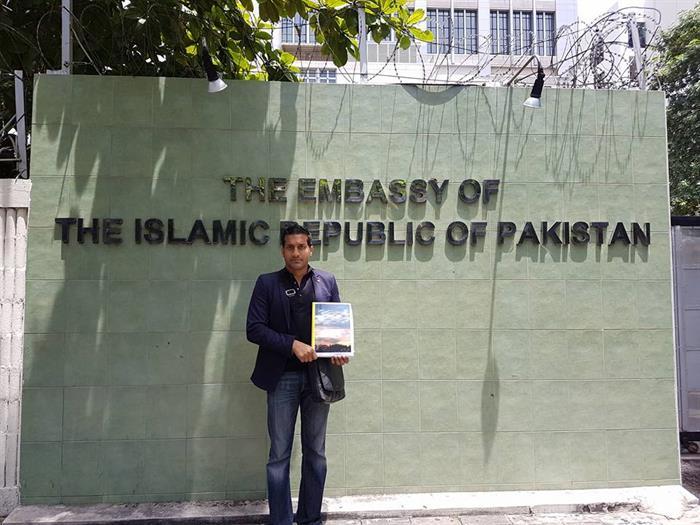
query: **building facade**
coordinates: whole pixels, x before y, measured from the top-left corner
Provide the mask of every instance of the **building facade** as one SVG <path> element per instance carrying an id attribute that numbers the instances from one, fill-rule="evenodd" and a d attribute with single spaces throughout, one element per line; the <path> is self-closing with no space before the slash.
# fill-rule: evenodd
<path id="1" fill-rule="evenodd" d="M 564 52 L 556 37 L 558 28 L 571 24 L 577 19 L 577 1 L 572 0 L 417 0 L 412 4 L 414 9 L 423 9 L 427 14 L 420 26 L 433 32 L 435 40 L 429 43 L 416 43 L 404 51 L 400 49 L 393 34 L 379 44 L 369 39 L 368 48 L 368 84 L 466 83 L 488 83 L 517 70 L 524 61 L 524 55 L 538 54 L 546 68 Z M 330 59 L 322 55 L 307 21 L 298 16 L 294 19 L 283 20 L 273 33 L 274 44 L 296 55 L 304 81 L 323 83 L 355 83 L 361 81 L 359 63 L 352 60 L 343 68 L 336 68 Z M 530 72 L 536 67 L 533 62 Z"/>

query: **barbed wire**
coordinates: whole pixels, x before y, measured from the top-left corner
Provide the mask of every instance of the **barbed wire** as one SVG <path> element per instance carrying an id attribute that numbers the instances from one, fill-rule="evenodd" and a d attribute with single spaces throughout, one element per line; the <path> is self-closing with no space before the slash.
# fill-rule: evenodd
<path id="1" fill-rule="evenodd" d="M 527 85 L 536 73 L 537 65 L 533 61 L 514 82 L 513 77 L 531 55 L 536 54 L 542 59 L 547 75 L 546 85 L 558 87 L 610 89 L 639 89 L 644 77 L 647 87 L 656 81 L 656 65 L 653 59 L 660 31 L 661 15 L 657 9 L 646 7 L 627 7 L 608 12 L 589 22 L 578 21 L 559 27 L 551 37 L 536 39 L 538 21 L 532 17 L 531 26 L 535 30 L 517 33 L 517 43 L 511 40 L 513 32 L 507 35 L 507 47 L 510 52 L 516 49 L 517 53 L 495 53 L 492 34 L 480 38 L 475 50 L 467 45 L 470 35 L 465 35 L 460 42 L 455 42 L 452 29 L 440 26 L 437 18 L 434 23 L 438 33 L 449 33 L 448 40 L 434 42 L 438 53 L 425 53 L 429 45 L 410 36 L 412 45 L 405 51 L 409 56 L 409 61 L 402 58 L 397 42 L 370 43 L 369 46 L 393 46 L 385 61 L 370 62 L 371 69 L 367 82 L 384 83 L 392 77 L 396 83 L 451 84 Z M 362 82 L 350 69 L 357 66 L 353 60 L 338 71 L 349 84 Z M 641 68 L 637 68 L 631 31 L 636 28 L 640 38 L 639 58 Z M 393 66 L 394 74 L 384 73 L 389 65 Z M 419 67 L 423 75 L 416 75 L 416 67 L 406 68 L 406 65 Z M 542 55 L 544 50 L 551 50 L 551 55 Z"/>
<path id="2" fill-rule="evenodd" d="M 398 38 L 393 42 L 371 43 L 377 50 L 374 56 L 379 56 L 379 45 L 387 50 L 386 59 L 371 61 L 367 82 L 383 83 L 392 78 L 395 83 L 456 84 L 525 85 L 536 72 L 536 64 L 532 62 L 517 80 L 512 78 L 532 54 L 540 54 L 546 69 L 547 85 L 559 87 L 620 89 L 632 89 L 655 82 L 655 64 L 652 59 L 658 38 L 661 16 L 657 9 L 646 7 L 627 7 L 605 13 L 589 23 L 579 21 L 559 27 L 553 35 L 541 38 L 547 31 L 545 19 L 528 11 L 531 31 L 513 30 L 513 21 L 509 19 L 507 35 L 497 34 L 499 38 L 506 38 L 507 53 L 497 53 L 493 35 L 477 36 L 477 46 L 472 47 L 474 36 L 463 27 L 461 38 L 455 39 L 454 23 L 449 20 L 445 25 L 437 13 L 432 21 L 437 40 L 431 44 L 417 41 L 410 33 L 411 46 L 405 50 L 400 48 Z M 307 20 L 288 20 L 287 33 L 293 33 L 293 42 L 282 42 L 286 48 L 293 46 L 298 65 L 303 69 L 303 77 L 307 77 L 314 62 L 322 69 L 328 68 L 329 57 L 321 55 L 319 46 L 312 36 L 313 30 Z M 93 49 L 98 38 L 94 39 L 80 17 L 72 13 L 74 39 L 95 71 L 99 74 L 106 70 L 99 58 L 101 49 Z M 357 73 L 358 63 L 352 57 L 344 67 L 336 68 L 337 74 L 347 83 L 362 83 Z M 40 30 L 47 16 L 55 16 L 61 11 L 57 8 L 44 14 L 36 26 L 38 51 L 46 63 L 50 61 L 41 48 Z M 633 28 L 637 28 L 642 43 L 636 61 L 631 32 Z M 544 51 L 551 51 L 551 56 L 542 57 Z M 391 66 L 394 74 L 385 72 Z M 107 45 L 115 47 L 112 39 Z"/>
<path id="3" fill-rule="evenodd" d="M 409 33 L 410 46 L 402 50 L 397 34 L 392 40 L 371 44 L 379 57 L 379 45 L 389 50 L 384 61 L 373 61 L 367 80 L 360 79 L 357 73 L 359 62 L 353 59 L 335 71 L 349 84 L 362 82 L 377 83 L 456 85 L 529 85 L 537 71 L 537 63 L 531 62 L 528 69 L 522 68 L 534 53 L 544 61 L 548 86 L 572 88 L 616 89 L 645 89 L 658 82 L 654 57 L 660 32 L 661 15 L 658 9 L 646 7 L 627 7 L 605 13 L 589 23 L 581 21 L 562 26 L 549 38 L 536 38 L 547 32 L 544 14 L 540 23 L 539 12 L 529 15 L 531 31 L 514 31 L 510 17 L 506 42 L 506 53 L 498 53 L 501 44 L 495 45 L 493 34 L 476 37 L 476 48 L 470 45 L 474 35 L 467 34 L 466 27 L 462 28 L 463 37 L 455 42 L 453 22 L 449 18 L 447 27 L 441 26 L 441 18 L 436 15 L 433 21 L 437 41 L 430 44 L 418 41 Z M 313 67 L 328 71 L 330 56 L 322 55 L 308 22 L 304 20 L 300 25 L 297 21 L 289 21 L 295 42 L 283 42 L 284 48 L 296 44 L 294 54 L 302 70 L 302 80 L 308 80 Z M 88 5 L 79 16 L 70 11 L 73 37 L 88 61 L 72 63 L 90 65 L 99 76 L 110 69 L 101 59 L 100 54 L 115 49 L 115 38 L 110 38 L 106 43 L 93 35 L 83 20 Z M 36 28 L 36 50 L 47 67 L 51 62 L 42 46 L 43 27 L 49 17 L 61 16 L 61 8 L 57 7 L 41 15 Z M 138 63 L 132 53 L 124 52 L 122 57 L 143 72 L 147 66 L 142 62 Z M 0 69 L 18 77 L 10 67 L 10 62 L 0 49 Z M 101 11 L 109 26 L 109 12 L 94 3 L 93 8 Z M 150 47 L 155 50 L 155 42 L 149 41 Z M 318 81 L 322 74 L 315 70 Z M 542 56 L 548 49 L 552 55 Z M 386 72 L 390 65 L 394 74 Z M 327 148 L 327 143 L 317 147 Z M 4 30 L 14 31 L 12 26 Z"/>

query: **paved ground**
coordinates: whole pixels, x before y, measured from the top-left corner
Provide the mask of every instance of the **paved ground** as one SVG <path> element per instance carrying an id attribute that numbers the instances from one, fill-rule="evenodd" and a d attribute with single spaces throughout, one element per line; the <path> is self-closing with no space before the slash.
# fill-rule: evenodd
<path id="1" fill-rule="evenodd" d="M 440 517 L 432 518 L 406 518 L 355 520 L 335 520 L 327 521 L 325 525 L 700 525 L 700 511 L 696 509 L 685 514 L 682 519 L 673 520 L 657 515 L 638 512 L 620 512 L 573 514 L 504 515 L 468 516 Z"/>
<path id="2" fill-rule="evenodd" d="M 688 511 L 681 519 L 668 519 L 663 516 L 639 512 L 623 512 L 568 514 L 504 515 L 472 516 L 462 516 L 427 518 L 412 518 L 353 520 L 335 520 L 327 521 L 326 525 L 700 525 L 700 507 Z M 681 463 L 683 484 L 684 488 L 700 498 L 700 454 L 684 455 Z"/>
<path id="3" fill-rule="evenodd" d="M 695 496 L 700 498 L 700 454 L 682 455 L 681 467 L 682 481 L 684 488 L 695 495 Z"/>
<path id="4" fill-rule="evenodd" d="M 572 513 L 562 514 L 547 513 L 525 514 L 461 515 L 437 517 L 411 517 L 379 519 L 333 520 L 326 521 L 326 525 L 700 525 L 700 505 L 685 512 L 681 518 L 670 519 L 662 515 L 624 510 L 609 512 Z M 700 498 L 700 454 L 683 456 L 681 463 L 682 480 L 684 488 Z M 0 516 L 0 525 L 4 519 Z"/>
<path id="5" fill-rule="evenodd" d="M 623 512 L 568 514 L 506 515 L 472 516 L 462 516 L 431 518 L 412 518 L 353 520 L 335 520 L 327 521 L 326 525 L 700 525 L 700 507 L 688 511 L 681 519 L 670 519 L 658 515 L 639 512 Z M 683 457 L 681 466 L 682 472 L 683 486 L 690 492 L 700 498 L 700 453 Z"/>

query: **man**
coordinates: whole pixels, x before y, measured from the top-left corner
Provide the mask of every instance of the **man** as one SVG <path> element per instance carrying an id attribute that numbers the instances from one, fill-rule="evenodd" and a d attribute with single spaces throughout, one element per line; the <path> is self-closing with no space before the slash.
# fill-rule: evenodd
<path id="1" fill-rule="evenodd" d="M 255 366 L 251 379 L 256 386 L 267 391 L 267 411 L 268 431 L 271 441 L 267 472 L 268 501 L 271 525 L 289 525 L 294 521 L 301 525 L 321 524 L 321 506 L 326 474 L 325 439 L 329 405 L 315 402 L 311 399 L 305 365 L 318 358 L 311 344 L 312 302 L 340 302 L 339 291 L 333 274 L 309 267 L 308 261 L 313 252 L 310 232 L 296 223 L 282 230 L 282 256 L 286 266 L 280 271 L 259 276 L 250 299 L 247 321 L 247 339 L 259 347 Z M 299 408 L 301 412 L 302 470 L 296 519 L 293 515 L 290 488 L 289 469 L 295 423 Z M 333 357 L 332 363 L 340 367 L 348 362 L 348 357 Z"/>

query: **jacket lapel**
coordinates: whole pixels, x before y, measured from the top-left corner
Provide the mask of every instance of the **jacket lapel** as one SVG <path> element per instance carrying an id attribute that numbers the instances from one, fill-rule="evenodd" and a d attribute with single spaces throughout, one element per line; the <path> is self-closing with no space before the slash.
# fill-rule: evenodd
<path id="1" fill-rule="evenodd" d="M 314 297 L 314 301 L 321 302 L 326 302 L 327 293 L 326 289 L 325 284 L 319 275 L 314 274 L 313 278 L 314 282 L 314 290 L 315 292 Z"/>
<path id="2" fill-rule="evenodd" d="M 290 319 L 291 318 L 290 303 L 288 298 L 285 293 L 285 291 L 288 287 L 285 281 L 284 276 L 284 270 L 280 270 L 278 273 L 278 294 L 279 294 L 283 312 L 285 320 L 285 324 L 288 334 L 291 330 L 291 326 Z"/>

